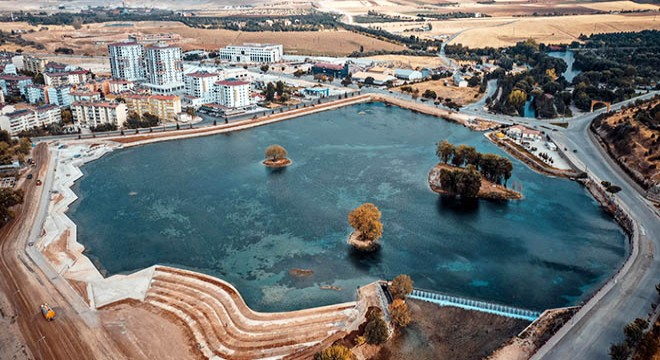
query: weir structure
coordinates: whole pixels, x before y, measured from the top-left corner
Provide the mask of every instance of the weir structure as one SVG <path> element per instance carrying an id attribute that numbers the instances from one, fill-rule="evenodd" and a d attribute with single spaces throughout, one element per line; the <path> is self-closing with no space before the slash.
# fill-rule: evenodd
<path id="1" fill-rule="evenodd" d="M 408 297 L 414 299 L 434 303 L 443 306 L 451 306 L 464 309 L 488 313 L 511 318 L 533 321 L 540 317 L 540 313 L 535 311 L 482 301 L 459 297 L 444 294 L 428 290 L 415 288 Z"/>

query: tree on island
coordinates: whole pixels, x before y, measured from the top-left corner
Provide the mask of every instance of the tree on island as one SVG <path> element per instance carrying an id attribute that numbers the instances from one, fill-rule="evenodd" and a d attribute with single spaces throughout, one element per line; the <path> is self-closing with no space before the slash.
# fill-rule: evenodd
<path id="1" fill-rule="evenodd" d="M 267 160 L 276 161 L 281 160 L 286 158 L 287 154 L 287 152 L 284 147 L 280 146 L 281 145 L 273 144 L 275 145 L 270 145 L 265 151 L 265 156 Z"/>
<path id="2" fill-rule="evenodd" d="M 355 360 L 355 355 L 351 351 L 351 350 L 346 347 L 342 345 L 334 345 L 327 348 L 322 351 L 318 352 L 314 355 L 314 360 Z"/>
<path id="3" fill-rule="evenodd" d="M 441 161 L 445 163 L 449 163 L 448 162 L 452 157 L 454 153 L 455 149 L 454 145 L 450 143 L 446 140 L 443 140 L 437 144 L 436 154 Z"/>
<path id="4" fill-rule="evenodd" d="M 350 212 L 348 218 L 349 223 L 355 230 L 351 237 L 355 236 L 356 239 L 363 244 L 352 243 L 355 246 L 363 248 L 368 248 L 372 247 L 376 240 L 381 237 L 383 228 L 380 220 L 381 216 L 381 213 L 375 205 L 371 203 L 364 203 Z"/>

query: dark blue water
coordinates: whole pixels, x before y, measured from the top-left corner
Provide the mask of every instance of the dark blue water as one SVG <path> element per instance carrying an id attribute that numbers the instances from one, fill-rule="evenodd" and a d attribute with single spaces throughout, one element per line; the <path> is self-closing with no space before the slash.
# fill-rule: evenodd
<path id="1" fill-rule="evenodd" d="M 236 285 L 250 306 L 263 311 L 285 310 L 354 300 L 356 286 L 408 272 L 419 287 L 536 309 L 575 304 L 597 288 L 623 261 L 625 236 L 617 225 L 603 213 L 584 189 L 574 182 L 540 176 L 514 160 L 515 172 L 510 182 L 522 183 L 525 200 L 511 203 L 480 202 L 470 205 L 442 199 L 427 188 L 427 172 L 436 162 L 435 143 L 442 139 L 475 145 L 479 150 L 504 154 L 480 134 L 443 120 L 380 104 L 365 104 L 230 134 L 161 143 L 114 152 L 83 167 L 85 175 L 73 188 L 81 196 L 68 213 L 78 225 L 78 238 L 88 249 L 88 254 L 111 274 L 134 271 L 157 263 L 186 267 L 222 278 Z M 357 254 L 345 242 L 351 230 L 347 222 L 348 211 L 364 202 L 373 202 L 382 210 L 384 227 L 381 251 L 370 255 Z M 273 143 L 280 143 L 288 149 L 293 165 L 278 173 L 262 167 L 263 149 Z M 315 273 L 307 278 L 291 277 L 288 272 L 294 268 L 312 269 Z M 321 290 L 319 285 L 337 285 L 343 291 Z"/>
<path id="2" fill-rule="evenodd" d="M 575 62 L 574 56 L 574 52 L 570 50 L 566 51 L 562 51 L 548 52 L 548 55 L 557 58 L 563 59 L 568 66 L 567 70 L 562 74 L 556 74 L 559 75 L 563 75 L 566 80 L 571 83 L 575 77 L 581 73 L 581 71 L 573 68 L 574 60 Z"/>
<path id="3" fill-rule="evenodd" d="M 525 102 L 524 107 L 524 111 L 523 116 L 529 118 L 535 118 L 536 114 L 535 109 L 533 105 L 534 98 L 533 95 L 530 99 Z"/>

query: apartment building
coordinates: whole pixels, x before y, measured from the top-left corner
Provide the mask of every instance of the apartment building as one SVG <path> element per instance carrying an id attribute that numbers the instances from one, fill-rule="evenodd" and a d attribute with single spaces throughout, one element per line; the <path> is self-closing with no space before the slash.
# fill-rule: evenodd
<path id="1" fill-rule="evenodd" d="M 82 127 L 92 128 L 104 124 L 113 124 L 119 127 L 123 127 L 127 119 L 127 108 L 126 104 L 120 103 L 102 102 L 98 101 L 94 102 L 82 101 L 72 103 L 71 107 L 74 123 L 75 123 Z"/>
<path id="2" fill-rule="evenodd" d="M 199 102 L 203 104 L 214 102 L 216 97 L 214 84 L 219 80 L 219 74 L 199 71 L 200 72 L 189 73 L 184 76 L 185 82 L 185 94 L 195 99 L 200 99 Z"/>
<path id="3" fill-rule="evenodd" d="M 45 105 L 32 109 L 24 109 L 5 114 L 0 116 L 0 129 L 8 131 L 13 136 L 23 131 L 50 124 L 61 122 L 61 112 L 58 106 L 50 105 Z"/>
<path id="4" fill-rule="evenodd" d="M 145 79 L 144 62 L 144 46 L 135 42 L 121 42 L 108 45 L 109 56 L 112 76 L 113 79 L 132 81 L 136 81 Z"/>
<path id="5" fill-rule="evenodd" d="M 216 102 L 221 105 L 228 108 L 238 108 L 245 107 L 250 105 L 250 82 L 232 79 L 215 82 L 216 96 Z"/>
<path id="6" fill-rule="evenodd" d="M 163 94 L 171 93 L 183 90 L 185 86 L 183 79 L 183 68 L 181 48 L 180 47 L 158 44 L 146 48 L 145 59 L 147 82 L 145 85 L 150 88 L 153 92 Z"/>
<path id="7" fill-rule="evenodd" d="M 134 112 L 141 116 L 146 113 L 149 113 L 156 116 L 163 121 L 174 121 L 179 113 L 182 111 L 181 104 L 181 100 L 179 96 L 171 95 L 129 95 L 125 98 L 128 111 Z"/>

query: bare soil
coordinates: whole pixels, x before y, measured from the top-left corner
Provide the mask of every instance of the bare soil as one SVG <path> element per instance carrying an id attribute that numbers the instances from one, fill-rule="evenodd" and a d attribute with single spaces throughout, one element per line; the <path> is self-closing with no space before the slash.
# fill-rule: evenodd
<path id="1" fill-rule="evenodd" d="M 473 103 L 479 99 L 479 87 L 465 87 L 461 88 L 454 86 L 451 78 L 445 78 L 443 79 L 426 81 L 409 85 L 414 89 L 418 89 L 420 97 L 426 90 L 434 91 L 439 98 L 445 99 L 449 98 L 452 101 L 461 106 Z M 395 91 L 401 92 L 401 87 L 396 87 L 392 89 Z M 444 86 L 446 82 L 448 85 Z"/>
<path id="2" fill-rule="evenodd" d="M 125 353 L 140 354 L 146 359 L 201 359 L 201 354 L 193 349 L 190 335 L 186 333 L 186 328 L 172 322 L 169 318 L 157 313 L 157 310 L 141 302 L 131 301 L 108 306 L 99 311 L 101 320 L 104 327 L 111 337 Z"/>
<path id="3" fill-rule="evenodd" d="M 409 326 L 385 344 L 371 359 L 378 360 L 412 359 L 419 360 L 439 360 L 443 359 L 460 360 L 480 359 L 488 355 L 506 341 L 525 328 L 529 323 L 528 321 L 512 319 L 490 314 L 465 310 L 453 307 L 440 307 L 435 304 L 409 299 L 407 303 L 411 312 L 412 321 Z"/>

